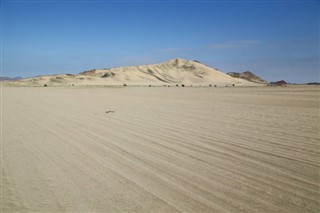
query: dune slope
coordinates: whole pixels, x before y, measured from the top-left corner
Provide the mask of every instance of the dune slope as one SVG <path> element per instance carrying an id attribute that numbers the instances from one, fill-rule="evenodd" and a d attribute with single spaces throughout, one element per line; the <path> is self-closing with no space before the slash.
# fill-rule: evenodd
<path id="1" fill-rule="evenodd" d="M 213 84 L 221 86 L 230 85 L 234 84 L 238 86 L 244 85 L 245 86 L 257 86 L 259 84 L 248 81 L 244 79 L 234 78 L 217 70 L 195 61 L 180 59 L 173 59 L 163 63 L 137 66 L 120 67 L 104 69 L 96 69 L 82 72 L 77 75 L 64 74 L 49 76 L 43 76 L 25 79 L 15 82 L 14 85 L 19 86 L 42 86 L 45 84 L 48 86 L 93 85 L 121 85 L 125 84 L 130 85 L 152 85 L 177 84 L 184 84 L 197 86 L 202 84 L 205 85 Z"/>

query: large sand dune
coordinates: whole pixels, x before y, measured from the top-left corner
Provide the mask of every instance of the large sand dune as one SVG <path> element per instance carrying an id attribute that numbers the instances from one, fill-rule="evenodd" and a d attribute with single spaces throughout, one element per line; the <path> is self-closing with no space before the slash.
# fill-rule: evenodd
<path id="1" fill-rule="evenodd" d="M 69 86 L 73 85 L 77 86 L 82 85 L 121 85 L 125 84 L 132 85 L 173 85 L 177 83 L 189 85 L 193 84 L 194 86 L 213 84 L 221 86 L 234 84 L 238 86 L 257 86 L 262 84 L 250 82 L 244 79 L 234 78 L 216 69 L 207 66 L 196 61 L 180 59 L 173 59 L 163 63 L 137 66 L 118 67 L 114 68 L 98 69 L 82 72 L 76 75 L 63 74 L 48 76 L 42 76 L 24 79 L 11 83 L 15 86 L 44 86 L 44 84 L 51 86 Z"/>
<path id="2" fill-rule="evenodd" d="M 269 212 L 319 212 L 319 87 L 255 88 L 170 88 L 156 87 L 92 89 L 76 88 L 13 88 L 3 88 L 2 107 L 1 166 L 1 212 Z"/>

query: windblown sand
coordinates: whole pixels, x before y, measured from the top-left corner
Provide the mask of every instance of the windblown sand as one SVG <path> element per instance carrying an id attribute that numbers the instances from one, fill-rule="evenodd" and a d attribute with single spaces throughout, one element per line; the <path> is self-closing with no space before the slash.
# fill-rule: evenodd
<path id="1" fill-rule="evenodd" d="M 262 212 L 319 212 L 320 188 L 319 170 L 320 160 L 319 147 L 320 91 L 319 87 L 255 88 L 175 88 L 152 87 L 126 88 L 2 88 L 1 181 L 1 212 Z"/>

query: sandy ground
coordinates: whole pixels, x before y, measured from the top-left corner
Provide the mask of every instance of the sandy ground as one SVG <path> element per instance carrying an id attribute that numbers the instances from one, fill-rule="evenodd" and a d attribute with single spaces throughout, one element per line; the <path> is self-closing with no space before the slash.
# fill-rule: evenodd
<path id="1" fill-rule="evenodd" d="M 261 212 L 319 212 L 319 151 L 319 101 L 320 87 L 254 88 L 144 88 L 2 88 L 1 183 L 1 212 Z"/>

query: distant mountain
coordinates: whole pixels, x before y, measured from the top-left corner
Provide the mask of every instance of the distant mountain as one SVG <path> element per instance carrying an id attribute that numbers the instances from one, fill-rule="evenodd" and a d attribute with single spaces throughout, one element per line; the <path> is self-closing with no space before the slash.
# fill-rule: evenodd
<path id="1" fill-rule="evenodd" d="M 285 86 L 289 84 L 285 81 L 283 80 L 279 80 L 281 81 L 271 82 L 270 81 L 269 85 L 274 86 Z"/>
<path id="2" fill-rule="evenodd" d="M 228 86 L 232 85 L 237 86 L 243 85 L 250 86 L 259 85 L 254 82 L 251 82 L 245 79 L 232 77 L 218 70 L 203 64 L 198 61 L 186 60 L 180 58 L 176 58 L 165 62 L 157 64 L 151 64 L 136 66 L 131 66 L 101 69 L 94 69 L 82 72 L 76 75 L 64 74 L 37 77 L 24 79 L 14 82 L 18 86 L 61 86 L 94 85 L 160 85 L 181 84 L 198 86 L 203 85 L 207 85 Z"/>
<path id="3" fill-rule="evenodd" d="M 239 78 L 247 80 L 251 82 L 257 83 L 261 83 L 265 84 L 268 82 L 264 80 L 258 76 L 249 71 L 245 71 L 245 72 L 238 73 L 236 72 L 232 72 L 226 73 L 229 75 L 235 78 Z"/>
<path id="4" fill-rule="evenodd" d="M 10 77 L 0 77 L 0 81 L 16 81 L 22 79 L 22 77 L 16 77 L 12 78 Z"/>
<path id="5" fill-rule="evenodd" d="M 310 82 L 308 83 L 306 84 L 308 85 L 320 85 L 320 82 Z"/>

